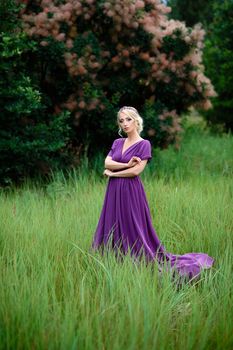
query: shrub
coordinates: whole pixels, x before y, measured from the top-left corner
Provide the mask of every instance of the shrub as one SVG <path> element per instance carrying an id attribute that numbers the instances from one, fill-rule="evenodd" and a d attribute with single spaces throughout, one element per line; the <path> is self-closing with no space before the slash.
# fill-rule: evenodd
<path id="1" fill-rule="evenodd" d="M 213 109 L 204 113 L 204 114 L 210 125 L 221 124 L 228 130 L 233 130 L 233 50 L 233 1 L 221 1 L 223 2 L 216 1 L 214 4 L 214 18 L 209 28 L 208 40 L 206 41 L 206 45 L 204 59 L 207 69 L 207 73 L 211 78 L 216 88 L 218 95 L 218 97 L 213 100 Z"/>
<path id="2" fill-rule="evenodd" d="M 21 29 L 20 22 L 17 18 L 17 14 L 21 8 L 13 1 L 1 3 L 2 14 L 6 13 L 6 20 L 9 16 L 10 20 L 1 22 L 0 45 L 0 111 L 1 115 L 0 124 L 0 183 L 5 185 L 15 181 L 19 181 L 26 175 L 34 176 L 41 172 L 47 173 L 50 168 L 64 164 L 64 160 L 68 161 L 68 156 L 64 150 L 66 144 L 69 139 L 69 125 L 67 121 L 69 114 L 67 111 L 62 111 L 56 115 L 49 113 L 49 104 L 37 86 L 33 82 L 28 73 L 28 56 L 37 50 L 37 42 L 34 41 Z"/>
<path id="3" fill-rule="evenodd" d="M 204 67 L 202 63 L 203 38 L 205 33 L 201 26 L 197 25 L 193 28 L 188 28 L 181 22 L 168 19 L 169 8 L 158 0 L 117 0 L 111 1 L 97 0 L 57 1 L 43 0 L 41 1 L 28 1 L 22 16 L 26 33 L 39 43 L 40 48 L 31 59 L 31 71 L 37 71 L 41 79 L 42 91 L 50 97 L 54 111 L 69 110 L 73 118 L 73 123 L 76 133 L 76 144 L 91 145 L 89 153 L 111 141 L 116 127 L 115 119 L 117 110 L 123 105 L 132 105 L 139 109 L 145 119 L 144 135 L 155 144 L 165 148 L 169 143 L 179 143 L 180 115 L 192 105 L 207 109 L 211 107 L 210 98 L 216 95 L 210 81 L 204 74 Z M 39 69 L 43 66 L 43 74 Z"/>

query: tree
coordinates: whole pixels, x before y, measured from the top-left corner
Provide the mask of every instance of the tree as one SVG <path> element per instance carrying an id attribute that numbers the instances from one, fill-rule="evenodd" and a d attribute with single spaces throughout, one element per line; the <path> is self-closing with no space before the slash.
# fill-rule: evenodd
<path id="1" fill-rule="evenodd" d="M 191 27 L 198 23 L 202 23 L 205 28 L 208 24 L 212 22 L 213 16 L 212 7 L 214 2 L 210 0 L 201 1 L 203 0 L 168 0 L 167 4 L 173 9 L 170 14 L 170 18 L 173 18 L 185 22 L 187 26 Z"/>
<path id="2" fill-rule="evenodd" d="M 44 171 L 51 167 L 64 163 L 65 151 L 61 152 L 67 142 L 69 131 L 69 126 L 67 122 L 68 113 L 64 111 L 55 117 L 48 114 L 48 103 L 46 104 L 45 99 L 38 86 L 35 85 L 27 72 L 29 63 L 28 58 L 32 53 L 36 51 L 37 43 L 28 37 L 28 36 L 22 29 L 18 14 L 21 9 L 13 0 L 6 2 L 1 2 L 1 11 L 2 19 L 0 23 L 0 111 L 1 115 L 0 122 L 0 183 L 5 185 L 15 181 L 19 181 L 26 175 L 36 176 L 40 171 Z"/>
<path id="3" fill-rule="evenodd" d="M 204 31 L 200 25 L 188 29 L 181 21 L 168 20 L 169 7 L 157 0 L 111 0 L 75 0 L 57 1 L 43 0 L 41 1 L 26 1 L 27 5 L 22 16 L 25 32 L 40 44 L 40 50 L 31 57 L 31 69 L 38 72 L 43 92 L 52 100 L 54 110 L 68 109 L 72 113 L 77 141 L 73 140 L 73 145 L 78 143 L 91 144 L 90 152 L 112 140 L 112 134 L 116 127 L 115 123 L 116 111 L 123 105 L 133 105 L 142 113 L 145 121 L 145 136 L 151 139 L 154 145 L 165 147 L 171 143 L 179 144 L 180 115 L 192 105 L 207 109 L 211 107 L 210 98 L 216 95 L 210 81 L 204 74 L 204 67 L 202 63 L 202 54 Z"/>
<path id="4" fill-rule="evenodd" d="M 193 105 L 206 109 L 211 107 L 211 98 L 216 94 L 210 80 L 205 76 L 202 61 L 203 40 L 205 33 L 201 25 L 196 25 L 192 28 L 187 28 L 184 23 L 168 19 L 170 8 L 158 0 L 62 0 L 17 0 L 25 5 L 21 9 L 12 1 L 5 2 L 6 14 L 14 27 L 2 29 L 0 45 L 1 46 L 0 79 L 2 109 L 1 134 L 3 140 L 0 146 L 2 167 L 9 178 L 34 174 L 40 169 L 47 171 L 55 166 L 66 166 L 79 160 L 81 151 L 85 149 L 90 156 L 99 148 L 111 143 L 114 137 L 113 133 L 116 128 L 116 113 L 121 105 L 133 105 L 139 110 L 145 121 L 143 136 L 148 138 L 155 146 L 166 147 L 170 144 L 174 144 L 178 147 L 181 128 L 181 115 Z"/>
<path id="5" fill-rule="evenodd" d="M 207 73 L 211 78 L 216 88 L 218 95 L 218 97 L 213 100 L 213 110 L 204 113 L 210 124 L 223 124 L 227 130 L 233 130 L 233 53 L 233 0 L 228 0 L 226 1 L 216 1 L 214 5 L 214 14 L 213 21 L 209 27 L 209 33 L 204 53 L 204 61 L 207 68 Z"/>

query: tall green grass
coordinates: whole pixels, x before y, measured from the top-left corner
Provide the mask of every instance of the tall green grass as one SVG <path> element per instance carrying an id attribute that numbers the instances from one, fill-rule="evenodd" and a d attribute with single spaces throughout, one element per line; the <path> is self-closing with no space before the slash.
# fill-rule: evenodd
<path id="1" fill-rule="evenodd" d="M 99 155 L 91 162 L 85 161 L 79 171 L 71 173 L 68 178 L 59 173 L 55 174 L 52 182 L 35 184 L 26 183 L 20 188 L 2 191 L 0 198 L 0 249 L 1 255 L 0 266 L 1 276 L 0 299 L 0 349 L 7 349 L 146 349 L 211 349 L 233 349 L 232 323 L 233 319 L 232 304 L 232 198 L 233 194 L 232 177 L 232 161 L 233 139 L 230 135 L 219 136 L 188 129 L 179 152 L 170 149 L 162 151 L 153 150 L 153 159 L 141 176 L 147 196 L 154 226 L 162 242 L 170 252 L 181 254 L 189 252 L 204 252 L 215 258 L 214 268 L 202 273 L 200 281 L 195 284 L 186 284 L 178 290 L 166 274 L 159 276 L 154 265 L 134 264 L 128 255 L 120 262 L 111 254 L 93 253 L 90 248 L 103 203 L 107 179 L 102 177 L 104 155 Z"/>

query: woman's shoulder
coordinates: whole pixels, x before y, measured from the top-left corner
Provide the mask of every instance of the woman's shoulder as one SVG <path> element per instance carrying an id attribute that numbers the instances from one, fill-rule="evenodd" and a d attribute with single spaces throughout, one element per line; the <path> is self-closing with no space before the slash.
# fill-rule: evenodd
<path id="1" fill-rule="evenodd" d="M 150 143 L 150 140 L 144 138 L 143 140 Z"/>
<path id="2" fill-rule="evenodd" d="M 140 141 L 144 141 L 141 143 L 150 144 L 150 141 L 147 139 L 143 139 Z"/>
<path id="3" fill-rule="evenodd" d="M 146 152 L 148 152 L 152 147 L 151 142 L 147 139 L 142 139 L 140 143 L 139 141 L 139 146 L 141 151 Z"/>

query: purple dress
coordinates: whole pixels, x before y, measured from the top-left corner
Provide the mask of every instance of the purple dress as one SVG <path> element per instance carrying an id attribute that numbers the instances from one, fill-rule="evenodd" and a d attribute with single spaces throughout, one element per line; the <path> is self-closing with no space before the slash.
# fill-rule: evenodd
<path id="1" fill-rule="evenodd" d="M 178 273 L 178 275 L 190 279 L 198 277 L 202 269 L 206 269 L 212 266 L 214 259 L 204 253 L 189 253 L 182 255 L 177 255 L 169 253 L 161 243 L 152 224 L 151 216 L 146 196 L 142 182 L 139 176 L 133 177 L 110 177 L 108 182 L 103 205 L 101 213 L 92 244 L 93 250 L 109 247 L 115 251 L 125 254 L 130 251 L 131 256 L 137 259 L 143 256 L 149 261 L 157 260 L 160 273 L 163 268 L 168 268 L 174 273 Z M 149 163 L 151 159 L 151 145 L 149 140 L 144 139 L 137 142 L 132 145 L 122 154 L 122 150 L 125 138 L 118 138 L 113 143 L 110 151 L 108 154 L 114 161 L 126 163 L 134 156 L 139 156 L 142 160 L 147 159 Z"/>

